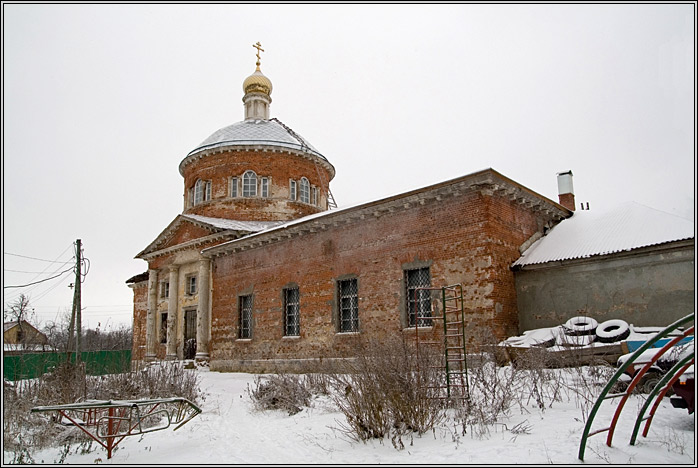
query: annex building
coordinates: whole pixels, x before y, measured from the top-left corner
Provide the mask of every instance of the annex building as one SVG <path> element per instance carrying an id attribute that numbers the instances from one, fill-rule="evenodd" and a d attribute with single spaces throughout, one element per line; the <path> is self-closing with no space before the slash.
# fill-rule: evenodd
<path id="1" fill-rule="evenodd" d="M 489 329 L 500 340 L 520 333 L 521 309 L 532 309 L 529 283 L 517 283 L 516 273 L 537 269 L 531 264 L 513 266 L 530 246 L 540 243 L 556 226 L 574 214 L 574 192 L 562 190 L 558 204 L 490 168 L 401 194 L 352 207 L 337 209 L 328 184 L 336 175 L 330 160 L 284 122 L 270 116 L 272 83 L 261 71 L 258 51 L 256 71 L 243 81 L 244 120 L 217 130 L 183 158 L 178 168 L 183 178 L 184 209 L 136 258 L 146 260 L 149 270 L 126 281 L 134 292 L 133 360 L 192 359 L 209 361 L 212 371 L 267 371 L 281 365 L 298 367 L 309 360 L 349 358 L 357 340 L 378 340 L 413 333 L 416 321 L 431 314 L 438 305 L 431 294 L 414 294 L 418 288 L 460 285 L 467 317 L 466 330 Z M 474 333 L 470 344 L 477 345 Z"/>

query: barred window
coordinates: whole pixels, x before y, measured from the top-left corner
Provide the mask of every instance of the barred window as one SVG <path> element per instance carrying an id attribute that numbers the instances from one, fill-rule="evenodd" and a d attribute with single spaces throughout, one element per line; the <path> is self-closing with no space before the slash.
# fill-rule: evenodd
<path id="1" fill-rule="evenodd" d="M 243 175 L 243 197 L 253 197 L 257 195 L 257 176 L 254 171 L 248 170 Z"/>
<path id="2" fill-rule="evenodd" d="M 253 300 L 252 295 L 239 296 L 239 330 L 238 337 L 242 339 L 248 339 L 252 337 L 252 308 Z"/>
<path id="3" fill-rule="evenodd" d="M 408 326 L 413 327 L 416 325 L 416 320 L 419 319 L 418 326 L 432 326 L 431 311 L 431 298 L 430 291 L 417 288 L 425 288 L 430 287 L 430 272 L 428 267 L 416 269 L 405 270 L 406 300 L 408 319 Z"/>
<path id="4" fill-rule="evenodd" d="M 292 288 L 284 289 L 284 336 L 300 336 L 299 297 L 299 289 L 297 288 Z"/>
<path id="5" fill-rule="evenodd" d="M 338 291 L 339 325 L 339 332 L 359 332 L 358 307 L 358 282 L 356 278 L 337 281 Z"/>
<path id="6" fill-rule="evenodd" d="M 300 201 L 303 203 L 310 203 L 310 185 L 308 179 L 304 177 L 302 177 L 300 181 Z"/>
<path id="7" fill-rule="evenodd" d="M 231 197 L 235 198 L 238 197 L 238 180 L 240 180 L 236 177 L 232 177 L 231 180 Z"/>

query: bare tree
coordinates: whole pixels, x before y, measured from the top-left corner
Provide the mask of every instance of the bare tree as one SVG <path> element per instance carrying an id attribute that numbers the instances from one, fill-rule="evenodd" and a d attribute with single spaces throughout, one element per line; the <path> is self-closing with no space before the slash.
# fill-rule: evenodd
<path id="1" fill-rule="evenodd" d="M 9 304 L 9 308 L 4 309 L 3 313 L 4 321 L 13 322 L 17 322 L 19 331 L 18 334 L 18 342 L 23 343 L 27 337 L 27 331 L 23 327 L 23 323 L 34 319 L 35 315 L 34 311 L 30 306 L 30 298 L 24 294 L 21 294 L 13 303 Z"/>

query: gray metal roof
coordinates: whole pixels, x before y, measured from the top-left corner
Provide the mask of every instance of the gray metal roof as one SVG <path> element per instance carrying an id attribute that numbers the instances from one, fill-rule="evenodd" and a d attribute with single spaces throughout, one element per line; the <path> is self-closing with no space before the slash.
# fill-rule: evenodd
<path id="1" fill-rule="evenodd" d="M 268 120 L 247 120 L 238 122 L 218 130 L 196 147 L 188 156 L 204 150 L 233 145 L 259 145 L 276 146 L 310 153 L 326 161 L 325 157 L 306 140 L 276 118 Z"/>

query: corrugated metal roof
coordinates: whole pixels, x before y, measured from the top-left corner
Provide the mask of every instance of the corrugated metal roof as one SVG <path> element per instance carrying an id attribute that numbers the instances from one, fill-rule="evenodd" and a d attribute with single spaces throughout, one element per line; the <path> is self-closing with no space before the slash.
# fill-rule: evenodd
<path id="1" fill-rule="evenodd" d="M 191 219 L 198 222 L 205 223 L 220 229 L 241 231 L 256 232 L 277 226 L 283 223 L 283 221 L 241 221 L 218 218 L 189 214 L 183 214 L 182 217 Z"/>
<path id="2" fill-rule="evenodd" d="M 561 222 L 546 235 L 531 245 L 513 265 L 522 266 L 564 260 L 583 258 L 631 250 L 637 248 L 694 238 L 694 222 L 690 220 L 633 202 L 628 202 L 613 209 L 601 210 L 576 211 L 573 216 Z"/>
<path id="3" fill-rule="evenodd" d="M 276 119 L 268 120 L 249 120 L 241 121 L 220 129 L 214 133 L 188 154 L 191 155 L 200 151 L 220 147 L 234 145 L 260 145 L 277 146 L 307 152 L 319 157 L 326 161 L 328 160 L 305 139 Z"/>

